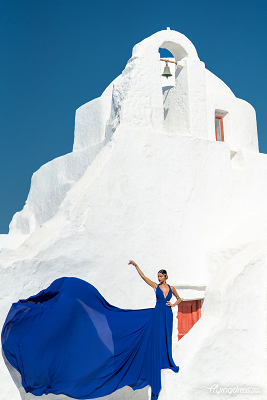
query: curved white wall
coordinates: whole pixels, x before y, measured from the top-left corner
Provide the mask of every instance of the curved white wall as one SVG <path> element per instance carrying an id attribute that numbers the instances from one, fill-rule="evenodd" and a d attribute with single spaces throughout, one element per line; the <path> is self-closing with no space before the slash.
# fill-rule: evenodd
<path id="1" fill-rule="evenodd" d="M 166 384 L 160 398 L 209 398 L 198 389 L 200 384 L 208 384 L 220 376 L 222 383 L 231 383 L 243 379 L 267 389 L 265 375 L 266 353 L 262 351 L 266 326 L 265 244 L 252 244 L 259 239 L 256 227 L 250 235 L 244 235 L 238 244 L 230 234 L 231 229 L 256 211 L 261 217 L 257 221 L 264 220 L 267 200 L 267 156 L 257 152 L 257 137 L 255 113 L 249 104 L 235 97 L 225 84 L 206 70 L 191 42 L 178 32 L 161 31 L 135 46 L 132 57 L 123 72 L 101 97 L 77 110 L 74 151 L 43 166 L 33 176 L 31 189 L 23 211 L 15 215 L 11 224 L 10 234 L 2 239 L 6 252 L 16 236 L 17 245 L 27 238 L 23 244 L 14 251 L 0 256 L 1 278 L 1 302 L 0 323 L 2 325 L 11 303 L 36 293 L 60 276 L 77 276 L 94 284 L 111 304 L 124 308 L 154 307 L 155 302 L 154 291 L 142 282 L 134 269 L 127 265 L 129 258 L 134 259 L 151 279 L 156 279 L 156 272 L 163 267 L 168 270 L 170 283 L 176 286 L 207 288 L 202 318 L 180 342 L 175 351 L 176 363 L 182 367 L 177 376 L 166 374 Z M 167 103 L 170 115 L 165 123 L 158 48 L 162 45 L 169 47 L 183 68 Z M 2 359 L 0 363 L 0 400 L 18 400 L 20 396 L 12 381 Z M 227 112 L 225 119 L 225 142 L 215 142 L 214 131 L 215 108 Z M 256 358 L 249 381 L 249 369 L 238 363 L 252 357 L 251 347 Z M 257 326 L 256 342 L 251 328 L 247 325 L 247 314 Z M 254 322 L 253 306 L 261 305 Z M 231 238 L 226 247 L 224 239 L 227 235 Z M 148 69 L 143 69 L 144 61 L 148 63 Z M 123 393 L 117 400 L 126 400 Z M 181 108 L 185 116 L 182 121 Z"/>
<path id="2" fill-rule="evenodd" d="M 228 88 L 226 84 L 208 70 L 206 70 L 207 109 L 208 129 L 208 136 L 209 140 L 215 140 L 215 125 L 214 123 L 215 111 L 219 111 L 226 114 L 223 119 L 224 131 L 224 136 L 225 142 L 229 144 L 232 151 L 236 151 L 243 149 L 259 152 L 258 143 L 257 126 L 255 110 L 251 105 L 243 100 L 236 98 L 232 91 Z"/>

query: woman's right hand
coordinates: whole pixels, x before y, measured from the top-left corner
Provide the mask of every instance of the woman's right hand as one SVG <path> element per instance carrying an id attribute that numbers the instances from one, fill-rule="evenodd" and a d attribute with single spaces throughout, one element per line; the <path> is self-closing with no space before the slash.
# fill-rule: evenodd
<path id="1" fill-rule="evenodd" d="M 136 268 L 137 264 L 132 260 L 129 260 L 128 266 L 129 264 L 130 266 L 130 264 L 135 266 Z"/>

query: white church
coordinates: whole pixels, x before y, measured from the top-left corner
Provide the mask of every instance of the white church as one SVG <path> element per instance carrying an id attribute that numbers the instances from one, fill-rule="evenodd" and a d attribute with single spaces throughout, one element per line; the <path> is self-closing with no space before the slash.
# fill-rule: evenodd
<path id="1" fill-rule="evenodd" d="M 33 174 L 30 191 L 23 210 L 14 214 L 8 235 L 0 235 L 1 301 L 0 322 L 2 326 L 12 303 L 35 294 L 49 286 L 52 281 L 63 276 L 75 276 L 93 284 L 110 303 L 121 308 L 146 308 L 155 306 L 154 291 L 142 281 L 133 267 L 128 265 L 128 260 L 133 259 L 150 279 L 156 281 L 158 269 L 167 269 L 169 277 L 168 283 L 175 286 L 183 302 L 174 310 L 173 354 L 180 371 L 176 374 L 169 370 L 162 370 L 162 389 L 159 400 L 192 400 L 229 399 L 235 396 L 242 400 L 267 400 L 267 155 L 259 153 L 255 111 L 249 103 L 236 97 L 227 85 L 206 69 L 193 44 L 182 34 L 168 28 L 147 38 L 135 46 L 124 70 L 107 88 L 100 97 L 80 107 L 76 112 L 73 151 L 46 164 Z M 1 356 L 0 365 L 0 400 L 35 400 L 35 396 L 24 392 L 17 372 Z M 148 400 L 148 387 L 138 391 L 126 387 L 102 399 L 109 400 Z M 50 394 L 40 397 L 47 400 L 68 400 L 67 396 Z M 169 59 L 160 59 L 159 48 L 165 48 L 173 54 Z"/>

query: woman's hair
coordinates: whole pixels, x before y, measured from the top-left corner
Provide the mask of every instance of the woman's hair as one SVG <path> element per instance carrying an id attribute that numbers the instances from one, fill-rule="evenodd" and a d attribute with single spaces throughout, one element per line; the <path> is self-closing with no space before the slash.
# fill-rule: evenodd
<path id="1" fill-rule="evenodd" d="M 166 270 L 162 269 L 159 271 L 157 272 L 160 273 L 164 275 L 166 279 L 168 279 L 168 275 Z"/>

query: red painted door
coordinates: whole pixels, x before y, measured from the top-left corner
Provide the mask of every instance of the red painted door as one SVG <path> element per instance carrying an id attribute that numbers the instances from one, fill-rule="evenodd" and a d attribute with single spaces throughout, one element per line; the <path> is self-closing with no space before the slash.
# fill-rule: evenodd
<path id="1" fill-rule="evenodd" d="M 181 302 L 178 306 L 178 316 L 177 314 L 178 322 L 178 340 L 179 340 L 186 334 L 199 319 L 201 315 L 201 300 L 192 300 L 190 301 L 185 301 Z"/>

